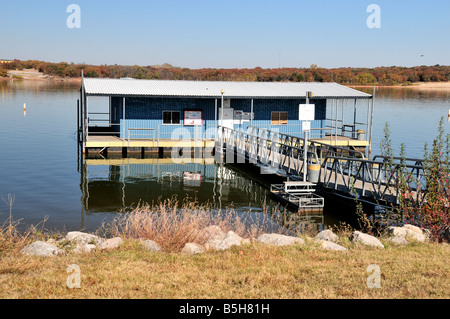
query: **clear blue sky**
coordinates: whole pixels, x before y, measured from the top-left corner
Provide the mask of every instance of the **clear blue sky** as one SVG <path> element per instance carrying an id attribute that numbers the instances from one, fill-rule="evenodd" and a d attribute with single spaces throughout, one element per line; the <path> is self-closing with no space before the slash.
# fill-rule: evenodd
<path id="1" fill-rule="evenodd" d="M 309 67 L 312 63 L 325 68 L 343 67 L 408 66 L 441 64 L 450 66 L 450 0 L 368 0 L 268 1 L 264 0 L 216 1 L 184 0 L 145 1 L 61 0 L 2 0 L 0 7 L 0 58 L 36 59 L 54 62 L 64 61 L 68 62 L 96 64 L 152 65 L 165 63 L 188 68 L 244 68 Z M 70 3 L 78 4 L 81 9 L 81 29 L 69 29 L 65 23 L 70 14 L 65 11 Z M 379 5 L 381 12 L 381 29 L 369 29 L 365 22 L 370 14 L 365 9 L 372 3 Z"/>

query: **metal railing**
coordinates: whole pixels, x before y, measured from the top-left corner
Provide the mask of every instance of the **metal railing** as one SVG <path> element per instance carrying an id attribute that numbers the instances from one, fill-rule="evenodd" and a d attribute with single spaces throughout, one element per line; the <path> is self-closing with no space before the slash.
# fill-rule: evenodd
<path id="1" fill-rule="evenodd" d="M 401 183 L 406 182 L 415 200 L 421 201 L 425 192 L 426 184 L 424 179 L 423 160 L 414 158 L 402 158 L 398 157 L 390 158 L 385 156 L 377 155 L 371 160 L 338 156 L 329 156 L 324 159 L 319 180 L 323 187 L 340 190 L 350 194 L 362 196 L 370 196 L 376 199 L 388 201 L 397 200 L 401 190 Z"/>
<path id="2" fill-rule="evenodd" d="M 128 133 L 127 138 L 128 142 L 128 146 L 130 146 L 130 139 L 151 139 L 153 144 L 152 147 L 156 146 L 155 145 L 155 129 L 151 128 L 129 128 L 127 129 Z M 151 132 L 151 138 L 148 134 L 144 133 L 143 135 L 142 132 Z M 137 131 L 138 133 L 134 133 L 134 136 L 131 132 L 133 131 Z M 139 132 L 140 133 L 142 134 L 138 134 Z"/>
<path id="3" fill-rule="evenodd" d="M 246 132 L 240 131 L 225 127 L 219 127 L 219 145 L 238 154 L 243 159 L 247 159 L 252 163 L 269 167 L 274 171 L 283 171 L 293 176 L 299 176 L 304 169 L 304 148 L 301 142 L 303 138 L 294 137 L 263 129 L 249 126 Z M 319 163 L 319 159 L 314 149 L 308 147 L 307 152 L 307 163 Z M 230 157 L 226 157 L 228 163 Z M 231 161 L 235 158 L 231 156 Z"/>
<path id="4" fill-rule="evenodd" d="M 306 165 L 304 161 L 304 142 L 303 138 L 271 131 L 257 127 L 249 126 L 246 132 L 239 131 L 224 127 L 219 127 L 219 144 L 227 150 L 230 150 L 253 163 L 272 168 L 272 172 L 283 171 L 290 177 L 300 179 L 307 164 L 319 164 L 321 169 L 319 173 L 318 182 L 323 187 L 331 189 L 338 189 L 354 196 L 355 190 L 361 196 L 370 196 L 376 199 L 391 201 L 399 196 L 402 178 L 406 179 L 411 190 L 418 196 L 423 196 L 426 187 L 424 178 L 423 159 L 412 158 L 388 157 L 377 155 L 371 160 L 367 159 L 362 152 L 343 147 L 339 147 L 316 141 L 308 141 Z M 416 196 L 417 200 L 422 199 Z"/>

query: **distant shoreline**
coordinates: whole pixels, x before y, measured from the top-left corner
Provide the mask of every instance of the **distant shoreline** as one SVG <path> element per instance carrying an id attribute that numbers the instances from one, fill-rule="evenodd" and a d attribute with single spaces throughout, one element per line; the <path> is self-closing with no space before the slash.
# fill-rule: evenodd
<path id="1" fill-rule="evenodd" d="M 80 83 L 82 78 L 66 78 L 48 75 L 33 69 L 28 69 L 26 70 L 14 70 L 8 71 L 8 77 L 0 77 L 0 80 L 10 80 L 39 81 L 54 81 L 71 82 Z M 409 84 L 387 85 L 383 85 L 375 84 L 371 85 L 353 84 L 342 84 L 342 85 L 353 88 L 373 88 L 374 86 L 377 88 L 399 88 L 404 89 L 425 90 L 429 90 L 450 91 L 450 81 L 445 82 L 417 82 Z"/>
<path id="2" fill-rule="evenodd" d="M 412 83 L 408 85 L 345 85 L 349 87 L 364 88 L 373 88 L 374 86 L 377 88 L 399 88 L 404 89 L 425 90 L 450 90 L 450 81 L 446 82 L 418 82 Z"/>

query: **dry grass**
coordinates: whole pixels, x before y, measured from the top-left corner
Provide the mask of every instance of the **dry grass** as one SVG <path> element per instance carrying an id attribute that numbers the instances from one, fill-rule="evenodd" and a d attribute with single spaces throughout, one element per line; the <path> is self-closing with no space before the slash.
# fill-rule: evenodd
<path id="1" fill-rule="evenodd" d="M 205 238 L 204 228 L 215 225 L 220 227 L 225 233 L 231 230 L 243 237 L 251 238 L 265 232 L 284 232 L 283 228 L 271 220 L 265 212 L 256 214 L 248 213 L 238 213 L 231 208 L 224 212 L 213 211 L 209 206 L 199 205 L 196 201 L 190 198 L 186 198 L 180 203 L 175 197 L 151 205 L 147 204 L 139 205 L 133 211 L 119 215 L 112 223 L 103 227 L 106 233 L 116 236 L 139 239 L 151 239 L 158 243 L 165 252 L 180 252 L 186 243 L 192 243 L 205 244 Z"/>
<path id="2" fill-rule="evenodd" d="M 248 298 L 254 299 L 279 298 L 289 299 L 312 298 L 387 298 L 391 299 L 418 298 L 450 298 L 449 244 L 413 244 L 407 247 L 387 246 L 385 250 L 361 248 L 353 245 L 347 253 L 318 250 L 310 242 L 306 246 L 274 247 L 255 244 L 219 252 L 210 252 L 200 255 L 189 256 L 178 253 L 150 253 L 141 248 L 136 241 L 127 240 L 118 250 L 97 252 L 81 255 L 70 255 L 47 258 L 31 257 L 18 254 L 9 254 L 0 260 L 0 298 L 162 298 L 167 299 L 190 298 L 198 299 L 217 298 L 221 299 Z M 75 263 L 81 268 L 81 289 L 67 289 L 67 266 Z M 381 269 L 381 289 L 369 289 L 366 284 L 368 275 L 367 266 L 377 264 Z"/>
<path id="3" fill-rule="evenodd" d="M 127 238 L 122 246 L 112 251 L 98 251 L 88 254 L 69 254 L 47 258 L 21 255 L 20 248 L 33 241 L 50 237 L 34 228 L 22 235 L 17 231 L 17 223 L 11 222 L 0 228 L 0 298 L 25 299 L 49 298 L 54 299 L 118 298 L 189 299 L 274 299 L 335 298 L 352 299 L 356 298 L 411 299 L 421 298 L 450 299 L 450 244 L 416 243 L 401 248 L 384 241 L 385 249 L 368 248 L 353 244 L 347 238 L 352 230 L 345 225 L 336 230 L 342 239 L 340 244 L 349 249 L 345 252 L 320 250 L 313 241 L 304 236 L 307 244 L 287 247 L 276 247 L 255 243 L 222 251 L 214 251 L 192 256 L 174 252 L 179 248 L 185 236 L 200 240 L 197 230 L 213 221 L 207 209 L 192 210 L 195 206 L 185 206 L 185 210 L 167 210 L 171 205 L 163 205 L 158 208 L 141 207 L 128 217 L 123 216 L 111 231 L 127 231 Z M 135 238 L 159 236 L 161 245 L 163 239 L 169 240 L 172 235 L 179 238 L 168 244 L 167 252 L 147 252 Z M 381 288 L 367 288 L 367 266 L 377 264 L 381 270 Z M 73 264 L 79 265 L 81 272 L 81 287 L 73 289 L 67 287 L 68 276 L 67 267 Z M 242 219 L 223 219 L 222 228 L 238 226 L 240 234 L 258 231 L 245 226 Z M 185 216 L 195 212 L 194 217 Z"/>

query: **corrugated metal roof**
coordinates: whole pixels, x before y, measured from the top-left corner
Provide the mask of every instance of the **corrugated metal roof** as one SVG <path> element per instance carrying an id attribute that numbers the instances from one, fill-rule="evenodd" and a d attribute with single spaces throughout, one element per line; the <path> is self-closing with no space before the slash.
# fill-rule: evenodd
<path id="1" fill-rule="evenodd" d="M 220 81 L 189 81 L 165 80 L 112 79 L 84 78 L 83 83 L 86 95 L 95 95 L 142 96 L 199 97 L 221 98 L 221 90 L 224 90 L 224 97 L 229 98 L 297 98 L 305 97 L 307 91 L 312 91 L 315 98 L 370 98 L 371 95 L 341 85 L 336 83 L 306 82 L 242 82 Z"/>

